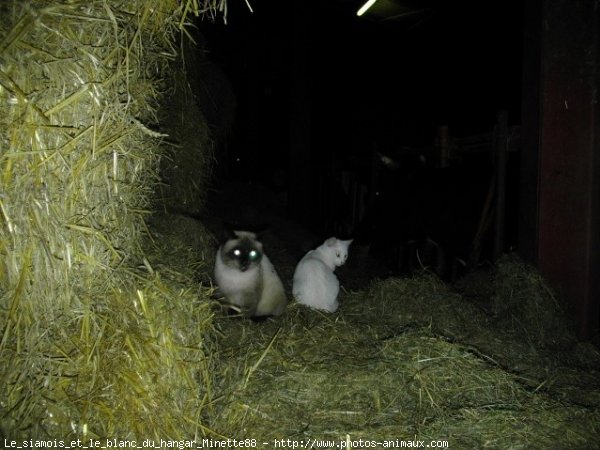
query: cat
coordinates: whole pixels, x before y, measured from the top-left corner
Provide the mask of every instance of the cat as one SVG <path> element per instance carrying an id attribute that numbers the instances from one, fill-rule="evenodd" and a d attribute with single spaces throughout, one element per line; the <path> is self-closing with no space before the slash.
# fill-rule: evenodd
<path id="1" fill-rule="evenodd" d="M 329 312 L 335 312 L 339 305 L 337 298 L 339 291 L 339 282 L 334 273 L 335 268 L 344 264 L 348 256 L 348 248 L 353 240 L 339 240 L 332 236 L 314 250 L 310 250 L 300 261 L 296 267 L 293 279 L 293 295 L 298 303 Z"/>
<path id="2" fill-rule="evenodd" d="M 226 302 L 241 309 L 243 315 L 253 318 L 282 315 L 287 304 L 287 300 L 282 282 L 268 257 L 264 253 L 262 244 L 258 240 L 255 233 L 247 231 L 233 231 L 228 238 L 218 249 L 215 264 L 214 275 L 220 292 L 225 298 Z"/>

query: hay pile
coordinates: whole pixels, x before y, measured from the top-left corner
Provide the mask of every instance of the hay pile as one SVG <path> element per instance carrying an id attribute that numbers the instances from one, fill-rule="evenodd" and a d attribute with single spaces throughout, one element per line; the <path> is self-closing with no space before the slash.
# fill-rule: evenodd
<path id="1" fill-rule="evenodd" d="M 0 426 L 7 437 L 74 438 L 189 438 L 203 433 L 203 418 L 210 400 L 211 358 L 207 356 L 211 313 L 205 300 L 211 290 L 197 286 L 184 287 L 153 269 L 141 250 L 144 221 L 155 193 L 162 135 L 156 131 L 158 101 L 169 84 L 169 63 L 178 53 L 173 43 L 184 30 L 190 16 L 224 9 L 225 1 L 25 1 L 14 0 L 0 3 L 0 325 Z"/>
<path id="2" fill-rule="evenodd" d="M 465 280 L 462 295 L 430 275 L 374 282 L 369 289 L 343 294 L 340 312 L 330 316 L 293 304 L 283 319 L 264 324 L 245 323 L 224 317 L 215 321 L 222 334 L 220 354 L 225 379 L 216 387 L 224 397 L 213 426 L 224 434 L 272 443 L 274 439 L 290 439 L 310 445 L 315 440 L 339 443 L 372 441 L 381 442 L 397 440 L 448 441 L 450 448 L 594 448 L 600 435 L 600 356 L 594 346 L 578 343 L 549 289 L 535 271 L 515 258 L 505 258 L 492 274 L 478 275 L 479 280 Z M 484 293 L 487 297 L 470 298 L 466 291 Z"/>

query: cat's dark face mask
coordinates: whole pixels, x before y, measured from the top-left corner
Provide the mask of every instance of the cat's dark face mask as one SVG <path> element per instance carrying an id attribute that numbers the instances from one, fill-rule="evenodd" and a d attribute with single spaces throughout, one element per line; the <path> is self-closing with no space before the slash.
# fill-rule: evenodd
<path id="1" fill-rule="evenodd" d="M 231 258 L 237 260 L 239 267 L 240 271 L 244 272 L 250 268 L 253 265 L 260 262 L 262 255 L 259 251 L 253 248 L 248 249 L 241 246 L 235 248 L 231 250 L 230 254 Z"/>

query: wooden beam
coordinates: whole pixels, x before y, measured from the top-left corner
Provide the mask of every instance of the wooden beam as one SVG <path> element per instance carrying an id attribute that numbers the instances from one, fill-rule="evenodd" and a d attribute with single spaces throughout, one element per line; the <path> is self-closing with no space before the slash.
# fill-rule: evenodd
<path id="1" fill-rule="evenodd" d="M 600 319 L 600 264 L 600 191 L 599 187 L 600 165 L 598 102 L 599 74 L 598 43 L 599 9 L 598 2 L 581 0 L 544 0 L 542 11 L 541 46 L 541 114 L 539 167 L 538 244 L 537 260 L 540 270 L 572 305 L 580 338 L 591 339 L 598 335 Z"/>

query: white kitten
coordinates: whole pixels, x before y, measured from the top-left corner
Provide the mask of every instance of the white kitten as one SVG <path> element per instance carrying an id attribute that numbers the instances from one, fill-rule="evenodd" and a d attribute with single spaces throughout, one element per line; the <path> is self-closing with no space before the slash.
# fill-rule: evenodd
<path id="1" fill-rule="evenodd" d="M 293 281 L 293 295 L 298 302 L 305 305 L 330 312 L 335 312 L 339 305 L 337 298 L 339 290 L 339 282 L 334 273 L 335 268 L 345 264 L 348 254 L 348 248 L 353 240 L 339 240 L 332 236 L 317 248 L 308 252 L 300 261 L 295 270 Z"/>
<path id="2" fill-rule="evenodd" d="M 277 316 L 283 313 L 287 303 L 284 288 L 278 275 L 266 254 L 264 254 L 262 245 L 256 238 L 255 233 L 243 231 L 236 231 L 218 250 L 215 265 L 215 278 L 220 291 L 228 303 L 240 307 L 245 316 L 254 317 L 267 316 L 272 315 Z"/>

